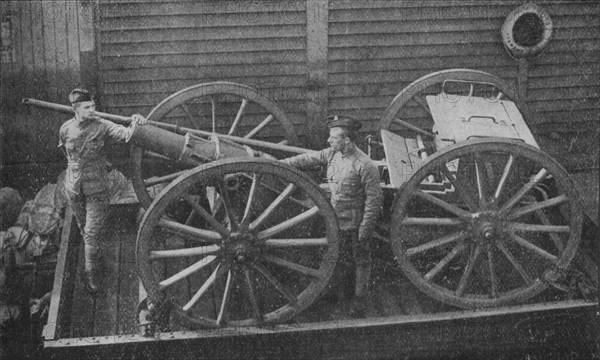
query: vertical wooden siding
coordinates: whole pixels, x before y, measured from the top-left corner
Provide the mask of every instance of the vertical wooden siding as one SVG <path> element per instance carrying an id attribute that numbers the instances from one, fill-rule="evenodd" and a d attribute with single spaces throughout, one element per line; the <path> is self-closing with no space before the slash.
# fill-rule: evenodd
<path id="1" fill-rule="evenodd" d="M 58 142 L 58 130 L 66 116 L 48 111 L 21 106 L 21 99 L 26 97 L 37 98 L 55 102 L 66 103 L 68 92 L 81 83 L 80 70 L 80 42 L 79 33 L 80 23 L 88 21 L 80 18 L 80 3 L 76 1 L 53 0 L 31 0 L 27 1 L 1 1 L 0 8 L 2 18 L 11 18 L 15 51 L 15 61 L 1 64 L 1 125 L 5 133 L 2 160 L 3 166 L 1 180 L 4 186 L 11 186 L 21 190 L 26 195 L 34 194 L 46 182 L 55 181 L 61 165 L 62 155 L 56 146 Z"/>
<path id="2" fill-rule="evenodd" d="M 306 25 L 311 1 L 276 1 L 145 1 L 141 0 L 113 1 L 101 0 L 100 7 L 102 95 L 110 111 L 127 114 L 135 111 L 145 113 L 171 93 L 196 83 L 219 80 L 235 81 L 256 87 L 283 108 L 297 125 L 306 121 L 306 95 L 311 83 L 307 82 Z M 350 113 L 367 122 L 364 131 L 374 130 L 386 106 L 400 90 L 419 77 L 432 72 L 449 68 L 471 68 L 490 72 L 506 80 L 516 88 L 518 63 L 506 53 L 501 40 L 500 29 L 506 17 L 522 1 L 395 1 L 391 0 L 357 1 L 334 0 L 329 2 L 326 78 L 328 83 L 327 111 Z M 533 115 L 529 121 L 534 130 L 558 127 L 575 122 L 594 128 L 597 122 L 598 97 L 600 5 L 591 1 L 539 1 L 555 22 L 553 38 L 545 52 L 529 61 L 527 99 Z"/>
<path id="3" fill-rule="evenodd" d="M 62 0 L 50 1 L 30 0 L 32 1 L 2 1 L 2 18 L 7 17 L 12 19 L 14 34 L 14 42 L 16 49 L 16 61 L 2 64 L 3 101 L 8 95 L 10 98 L 22 95 L 43 95 L 47 100 L 56 101 L 64 98 L 73 85 L 80 82 L 79 71 L 79 39 L 78 35 L 79 23 L 79 7 L 77 1 L 66 1 Z M 9 91 L 6 86 L 14 85 L 13 91 Z"/>
<path id="4" fill-rule="evenodd" d="M 103 102 L 111 112 L 126 114 L 136 112 L 147 114 L 152 108 L 169 95 L 188 86 L 213 81 L 232 81 L 251 86 L 278 104 L 297 125 L 304 122 L 304 96 L 306 76 L 306 1 L 101 1 L 100 3 L 100 61 Z"/>
<path id="5" fill-rule="evenodd" d="M 411 82 L 428 73 L 449 68 L 468 68 L 486 71 L 503 78 L 516 88 L 518 64 L 504 49 L 500 34 L 500 29 L 507 15 L 523 2 L 517 1 L 332 1 L 329 20 L 329 111 L 351 113 L 370 123 L 366 130 L 375 128 L 384 110 L 396 94 Z M 576 123 L 597 129 L 599 71 L 600 5 L 595 1 L 535 1 L 548 11 L 554 23 L 554 36 L 545 52 L 529 61 L 527 101 L 533 113 L 529 123 L 535 130 Z"/>

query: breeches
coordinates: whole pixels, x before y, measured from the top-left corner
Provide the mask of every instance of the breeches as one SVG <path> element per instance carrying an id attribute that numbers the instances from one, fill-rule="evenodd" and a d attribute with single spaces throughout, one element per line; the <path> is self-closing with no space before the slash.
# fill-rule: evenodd
<path id="1" fill-rule="evenodd" d="M 347 266 L 353 263 L 357 266 L 360 265 L 366 265 L 371 263 L 371 251 L 370 244 L 368 240 L 359 241 L 358 234 L 358 229 L 353 229 L 351 230 L 341 230 L 340 233 L 341 237 L 340 256 L 339 260 L 345 265 Z"/>
<path id="2" fill-rule="evenodd" d="M 86 247 L 98 248 L 104 225 L 109 209 L 109 196 L 107 192 L 100 193 L 91 195 L 77 194 L 67 191 L 67 196 L 69 204 L 73 211 L 75 216 Z"/>

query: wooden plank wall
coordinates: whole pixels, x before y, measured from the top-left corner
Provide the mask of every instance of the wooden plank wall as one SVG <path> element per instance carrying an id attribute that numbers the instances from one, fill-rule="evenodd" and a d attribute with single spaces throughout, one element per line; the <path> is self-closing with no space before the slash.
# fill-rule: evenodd
<path id="1" fill-rule="evenodd" d="M 36 98 L 54 102 L 66 103 L 68 92 L 82 82 L 80 70 L 80 49 L 87 39 L 79 36 L 80 24 L 91 27 L 92 17 L 82 18 L 82 9 L 90 7 L 75 1 L 51 1 L 31 0 L 29 1 L 1 1 L 0 6 L 2 20 L 9 19 L 13 29 L 12 40 L 15 51 L 14 61 L 1 63 L 1 124 L 4 134 L 4 142 L 0 159 L 3 167 L 0 179 L 2 186 L 10 186 L 18 189 L 25 197 L 30 198 L 47 182 L 55 182 L 58 174 L 64 165 L 63 156 L 57 148 L 59 129 L 66 116 L 48 111 L 21 106 L 21 99 L 27 97 Z M 88 39 L 87 47 L 94 46 Z"/>
<path id="2" fill-rule="evenodd" d="M 331 1 L 329 16 L 329 110 L 354 113 L 358 118 L 369 121 L 368 129 L 375 129 L 384 110 L 396 94 L 411 82 L 428 73 L 449 68 L 469 68 L 489 72 L 506 80 L 516 89 L 519 63 L 509 56 L 502 43 L 500 29 L 507 15 L 523 1 L 384 1 Z M 534 115 L 529 124 L 536 131 L 581 126 L 598 129 L 599 41 L 600 7 L 596 1 L 535 1 L 548 12 L 554 23 L 554 34 L 545 52 L 529 61 L 527 101 Z"/>
<path id="3" fill-rule="evenodd" d="M 226 81 L 237 82 L 254 87 L 281 107 L 296 125 L 303 125 L 305 104 L 303 95 L 306 79 L 306 1 L 130 1 L 111 1 L 101 0 L 100 5 L 100 44 L 101 94 L 107 111 L 122 114 L 140 113 L 148 114 L 152 108 L 169 95 L 188 86 L 211 81 Z"/>
<path id="4" fill-rule="evenodd" d="M 319 132 L 318 117 L 325 113 L 348 113 L 366 122 L 362 131 L 369 132 L 376 128 L 381 116 L 396 94 L 411 82 L 428 73 L 449 68 L 468 68 L 486 71 L 503 78 L 516 89 L 519 70 L 518 62 L 506 52 L 501 40 L 500 29 L 507 15 L 524 2 L 515 0 L 478 2 L 469 0 L 444 1 L 340 0 L 190 2 L 186 1 L 100 0 L 101 93 L 109 111 L 126 114 L 134 112 L 148 113 L 153 106 L 175 91 L 197 83 L 219 80 L 234 81 L 253 86 L 276 102 L 292 119 L 300 135 L 307 131 L 313 132 L 307 145 L 323 146 L 327 132 Z M 534 133 L 598 131 L 599 44 L 600 4 L 590 1 L 537 1 L 549 13 L 554 23 L 554 34 L 545 52 L 528 61 L 525 94 L 533 115 L 528 121 Z"/>

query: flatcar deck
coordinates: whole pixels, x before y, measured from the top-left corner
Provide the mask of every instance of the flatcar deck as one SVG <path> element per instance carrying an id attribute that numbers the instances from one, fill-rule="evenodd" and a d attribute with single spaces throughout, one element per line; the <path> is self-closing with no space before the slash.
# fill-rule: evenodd
<path id="1" fill-rule="evenodd" d="M 95 297 L 91 297 L 84 291 L 82 277 L 83 271 L 83 254 L 76 225 L 67 219 L 64 229 L 48 323 L 44 330 L 45 350 L 50 357 L 62 357 L 70 351 L 88 355 L 95 352 L 114 351 L 114 346 L 119 346 L 119 352 L 138 351 L 143 347 L 145 355 L 165 354 L 165 350 L 154 352 L 151 340 L 181 340 L 186 343 L 198 341 L 189 349 L 196 349 L 212 342 L 223 344 L 238 340 L 241 348 L 233 352 L 230 348 L 218 350 L 212 349 L 206 353 L 219 357 L 245 353 L 244 346 L 253 346 L 253 350 L 279 357 L 287 354 L 280 349 L 269 352 L 264 342 L 275 338 L 287 339 L 293 333 L 299 337 L 289 346 L 311 347 L 310 341 L 319 341 L 318 331 L 324 331 L 330 344 L 330 349 L 324 350 L 321 344 L 313 355 L 327 357 L 332 354 L 343 354 L 344 343 L 353 348 L 356 344 L 344 340 L 344 332 L 359 334 L 384 331 L 390 336 L 387 327 L 392 326 L 394 332 L 410 329 L 412 335 L 421 334 L 443 348 L 450 345 L 446 341 L 424 333 L 429 325 L 420 328 L 416 323 L 440 322 L 442 331 L 457 331 L 452 319 L 466 326 L 473 321 L 476 328 L 480 322 L 500 321 L 498 331 L 505 327 L 514 327 L 519 320 L 516 314 L 524 312 L 533 320 L 527 327 L 546 326 L 543 322 L 549 319 L 563 323 L 560 329 L 553 329 L 549 337 L 580 335 L 576 341 L 588 346 L 586 351 L 596 351 L 589 347 L 593 342 L 593 320 L 597 303 L 586 301 L 580 292 L 564 292 L 551 287 L 543 293 L 520 306 L 491 310 L 467 311 L 437 302 L 417 290 L 405 277 L 386 252 L 386 244 L 381 243 L 376 252 L 370 298 L 364 320 L 347 317 L 334 299 L 324 296 L 289 323 L 275 326 L 256 328 L 207 330 L 192 333 L 171 323 L 169 332 L 157 333 L 155 337 L 145 338 L 139 335 L 136 310 L 139 300 L 139 281 L 136 273 L 135 248 L 137 206 L 119 204 L 113 208 L 103 250 L 103 268 L 102 291 Z M 524 346 L 535 346 L 540 340 L 533 337 L 522 339 Z M 503 347 L 502 341 L 511 341 L 501 336 L 492 347 Z M 564 325 L 578 317 L 576 329 Z M 369 344 L 372 354 L 377 354 L 377 344 Z M 389 346 L 395 347 L 405 346 L 405 339 Z M 403 349 L 406 355 L 419 347 Z M 262 339 L 257 343 L 249 340 L 257 337 Z M 334 342 L 339 334 L 339 342 Z M 176 347 L 176 342 L 169 342 Z"/>

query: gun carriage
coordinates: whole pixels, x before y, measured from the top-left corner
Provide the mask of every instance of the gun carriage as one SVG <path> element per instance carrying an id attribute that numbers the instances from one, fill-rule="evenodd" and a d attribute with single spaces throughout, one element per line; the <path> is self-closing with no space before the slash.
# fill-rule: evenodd
<path id="1" fill-rule="evenodd" d="M 251 325 L 287 321 L 312 304 L 329 286 L 338 256 L 339 240 L 336 216 L 322 187 L 303 173 L 273 159 L 312 150 L 296 147 L 298 141 L 292 123 L 274 103 L 245 85 L 220 82 L 194 86 L 175 93 L 156 106 L 148 116 L 151 126 L 137 127 L 130 139 L 134 189 L 145 212 L 139 226 L 137 241 L 137 269 L 152 310 L 166 307 L 190 328 Z M 377 234 L 389 244 L 400 269 L 420 290 L 445 303 L 464 308 L 493 307 L 524 302 L 541 292 L 567 269 L 578 249 L 583 219 L 576 190 L 563 167 L 540 150 L 515 103 L 514 93 L 498 77 L 479 71 L 459 69 L 437 72 L 416 80 L 398 94 L 383 114 L 376 137 L 369 137 L 369 153 L 381 169 L 385 199 Z M 122 117 L 100 114 L 109 119 L 124 121 Z M 42 102 L 26 100 L 39 106 Z"/>

